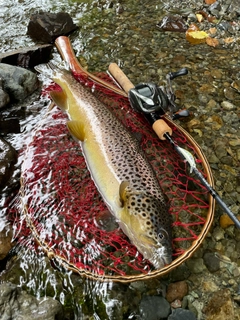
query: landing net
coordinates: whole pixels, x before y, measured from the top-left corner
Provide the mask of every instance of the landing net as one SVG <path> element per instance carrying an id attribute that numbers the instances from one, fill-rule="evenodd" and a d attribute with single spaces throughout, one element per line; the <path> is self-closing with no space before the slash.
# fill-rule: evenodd
<path id="1" fill-rule="evenodd" d="M 200 182 L 190 175 L 187 166 L 167 141 L 160 141 L 141 115 L 133 112 L 126 98 L 120 96 L 82 76 L 74 76 L 98 97 L 138 139 L 158 177 L 161 186 L 168 199 L 169 211 L 172 217 L 173 243 L 173 261 L 171 265 L 156 271 L 149 262 L 145 260 L 120 229 L 108 211 L 92 181 L 79 146 L 70 135 L 66 127 L 67 116 L 56 107 L 52 108 L 34 131 L 31 143 L 26 148 L 22 171 L 20 196 L 21 202 L 21 211 L 27 223 L 25 227 L 21 224 L 22 232 L 26 232 L 25 228 L 29 228 L 39 244 L 45 249 L 49 257 L 56 259 L 71 269 L 92 278 L 110 279 L 124 282 L 157 276 L 167 272 L 187 258 L 198 246 L 203 239 L 212 221 L 213 208 L 206 190 Z M 198 168 L 207 179 L 206 165 L 204 157 L 190 138 L 170 121 L 168 124 L 173 128 L 173 139 L 182 147 L 190 151 L 196 159 Z M 57 88 L 54 84 L 46 89 L 45 93 Z M 105 80 L 110 81 L 106 74 L 99 74 Z"/>

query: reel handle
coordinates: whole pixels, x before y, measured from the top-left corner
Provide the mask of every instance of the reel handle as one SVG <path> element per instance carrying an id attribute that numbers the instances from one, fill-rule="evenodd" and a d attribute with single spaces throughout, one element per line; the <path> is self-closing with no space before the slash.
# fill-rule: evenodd
<path id="1" fill-rule="evenodd" d="M 133 84 L 124 73 L 118 66 L 116 63 L 111 63 L 109 66 L 108 70 L 117 82 L 124 90 L 127 93 L 132 89 L 136 87 Z M 163 119 L 157 119 L 151 123 L 153 129 L 161 141 L 162 140 L 166 140 L 165 134 L 168 133 L 171 137 L 172 133 L 172 130 L 168 125 Z"/>
<path id="2" fill-rule="evenodd" d="M 183 68 L 178 71 L 176 72 L 170 72 L 168 75 L 170 80 L 173 80 L 174 78 L 188 74 L 188 70 L 187 68 Z"/>

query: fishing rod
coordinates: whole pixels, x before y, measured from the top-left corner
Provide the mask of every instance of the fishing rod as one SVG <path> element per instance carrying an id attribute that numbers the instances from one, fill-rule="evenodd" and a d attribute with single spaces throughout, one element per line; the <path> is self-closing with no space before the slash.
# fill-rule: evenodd
<path id="1" fill-rule="evenodd" d="M 168 110 L 172 120 L 188 116 L 189 114 L 188 110 L 177 111 L 177 106 L 175 103 L 175 96 L 170 81 L 177 77 L 187 75 L 188 71 L 185 67 L 176 72 L 170 72 L 167 76 L 167 87 L 160 87 L 152 83 L 141 83 L 135 86 L 132 83 L 119 67 L 116 63 L 111 63 L 109 67 L 109 72 L 128 95 L 130 103 L 133 109 L 143 114 L 152 127 L 155 132 L 161 140 L 167 140 L 173 147 L 180 156 L 190 167 L 190 173 L 194 173 L 205 187 L 209 193 L 227 214 L 234 223 L 235 223 L 236 227 L 240 229 L 240 222 L 234 214 L 221 198 L 214 188 L 210 185 L 199 170 L 197 169 L 195 160 L 193 156 L 189 151 L 178 146 L 178 144 L 171 138 L 172 130 L 162 118 Z"/>

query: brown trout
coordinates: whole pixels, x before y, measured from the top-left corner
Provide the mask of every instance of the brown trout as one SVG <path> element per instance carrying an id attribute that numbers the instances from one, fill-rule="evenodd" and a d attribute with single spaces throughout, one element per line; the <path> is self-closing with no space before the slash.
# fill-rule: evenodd
<path id="1" fill-rule="evenodd" d="M 62 92 L 54 91 L 50 93 L 51 97 L 56 104 L 67 113 L 70 121 L 66 122 L 70 132 L 80 143 L 84 157 L 92 178 L 107 207 L 115 217 L 123 231 L 145 259 L 149 260 L 156 269 L 161 268 L 172 261 L 171 231 L 171 222 L 170 217 L 163 193 L 154 172 L 138 142 L 113 114 L 107 108 L 79 83 L 75 80 L 69 71 L 50 66 L 53 70 L 53 81 L 62 87 Z"/>

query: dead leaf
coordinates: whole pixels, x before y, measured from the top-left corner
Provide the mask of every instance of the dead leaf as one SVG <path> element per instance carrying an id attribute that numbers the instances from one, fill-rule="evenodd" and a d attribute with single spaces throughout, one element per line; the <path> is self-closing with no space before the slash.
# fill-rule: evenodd
<path id="1" fill-rule="evenodd" d="M 215 3 L 217 1 L 215 0 L 205 0 L 205 3 L 210 5 L 211 4 Z"/>
<path id="2" fill-rule="evenodd" d="M 202 22 L 203 20 L 203 15 L 198 13 L 197 12 L 196 17 L 198 21 L 198 22 Z"/>
<path id="3" fill-rule="evenodd" d="M 188 32 L 193 31 L 199 31 L 200 30 L 198 26 L 194 23 L 191 23 L 189 26 L 188 31 L 187 29 Z"/>
<path id="4" fill-rule="evenodd" d="M 224 215 L 221 215 L 220 220 L 220 226 L 224 229 L 230 226 L 230 225 L 234 225 L 234 223 L 230 217 L 226 214 L 222 214 Z M 240 214 L 239 216 L 238 214 L 237 218 L 240 222 Z"/>
<path id="5" fill-rule="evenodd" d="M 225 38 L 224 41 L 226 44 L 232 43 L 236 40 L 232 37 L 227 37 L 229 38 Z"/>
<path id="6" fill-rule="evenodd" d="M 216 34 L 217 30 L 214 26 L 213 28 L 211 28 L 209 29 L 209 33 L 213 35 Z"/>
<path id="7" fill-rule="evenodd" d="M 219 45 L 219 43 L 218 39 L 209 37 L 206 39 L 206 43 L 210 46 L 215 47 Z"/>
<path id="8" fill-rule="evenodd" d="M 186 39 L 192 44 L 197 44 L 204 43 L 209 36 L 205 31 L 193 31 L 188 29 L 186 33 Z"/>

